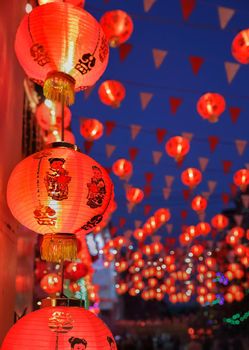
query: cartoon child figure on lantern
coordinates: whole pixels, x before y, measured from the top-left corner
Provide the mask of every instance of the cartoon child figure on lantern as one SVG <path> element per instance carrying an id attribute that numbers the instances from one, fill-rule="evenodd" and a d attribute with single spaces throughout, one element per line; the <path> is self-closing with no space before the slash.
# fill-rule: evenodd
<path id="1" fill-rule="evenodd" d="M 91 179 L 91 183 L 87 183 L 88 191 L 87 200 L 88 198 L 87 205 L 91 208 L 95 209 L 93 208 L 101 207 L 106 193 L 106 189 L 104 179 L 103 181 L 102 173 L 100 168 L 96 166 L 92 166 L 93 173 L 93 177 Z"/>
<path id="2" fill-rule="evenodd" d="M 68 171 L 64 169 L 64 167 L 65 159 L 61 158 L 49 158 L 50 166 L 50 168 L 45 179 L 44 179 L 48 194 L 52 199 L 59 201 L 63 200 L 68 198 L 68 185 L 71 180 L 71 176 L 68 176 Z"/>
<path id="3" fill-rule="evenodd" d="M 74 350 L 85 350 L 87 347 L 87 341 L 83 338 L 78 338 L 72 337 L 68 340 L 71 345 L 71 349 Z"/>

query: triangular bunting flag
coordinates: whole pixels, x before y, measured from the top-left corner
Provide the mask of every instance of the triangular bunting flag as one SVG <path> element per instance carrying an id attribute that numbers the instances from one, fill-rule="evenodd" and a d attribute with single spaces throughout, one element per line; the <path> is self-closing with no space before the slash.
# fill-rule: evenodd
<path id="1" fill-rule="evenodd" d="M 142 110 L 145 110 L 147 107 L 153 96 L 153 94 L 151 93 L 141 92 L 140 95 L 141 104 Z"/>
<path id="2" fill-rule="evenodd" d="M 211 195 L 213 193 L 216 187 L 217 183 L 216 181 L 211 180 L 207 182 L 209 191 Z"/>
<path id="3" fill-rule="evenodd" d="M 189 199 L 191 191 L 188 189 L 183 189 L 183 192 L 182 190 L 184 200 L 188 201 L 187 200 Z"/>
<path id="4" fill-rule="evenodd" d="M 233 123 L 236 123 L 239 117 L 241 110 L 239 107 L 230 107 L 229 110 L 230 116 Z"/>
<path id="5" fill-rule="evenodd" d="M 202 212 L 198 213 L 199 222 L 200 221 L 202 222 L 205 221 L 206 213 L 205 212 Z"/>
<path id="6" fill-rule="evenodd" d="M 157 0 L 143 0 L 144 10 L 145 12 L 149 12 L 152 6 L 153 6 L 156 1 Z"/>
<path id="7" fill-rule="evenodd" d="M 243 215 L 237 215 L 239 214 L 233 216 L 233 217 L 236 224 L 236 226 L 241 226 L 243 219 Z"/>
<path id="8" fill-rule="evenodd" d="M 193 137 L 193 133 L 182 132 L 182 137 L 186 138 L 187 139 L 189 140 L 187 141 L 191 141 Z"/>
<path id="9" fill-rule="evenodd" d="M 114 121 L 107 121 L 106 120 L 105 125 L 106 136 L 110 136 L 110 135 L 115 127 L 116 127 L 116 122 Z"/>
<path id="10" fill-rule="evenodd" d="M 128 43 L 124 43 L 119 46 L 119 57 L 121 62 L 125 60 L 131 51 L 133 47 L 132 44 Z"/>
<path id="11" fill-rule="evenodd" d="M 115 226 L 113 226 L 112 228 L 111 226 L 110 233 L 112 237 L 115 236 L 116 232 L 117 234 L 118 228 Z"/>
<path id="12" fill-rule="evenodd" d="M 85 141 L 84 144 L 84 149 L 86 154 L 89 154 L 94 143 L 92 142 L 94 141 Z"/>
<path id="13" fill-rule="evenodd" d="M 119 224 L 120 228 L 123 228 L 126 223 L 126 218 L 122 217 L 119 219 Z"/>
<path id="14" fill-rule="evenodd" d="M 246 144 L 247 146 L 247 141 L 245 140 L 235 140 L 235 144 L 237 151 L 240 156 L 242 156 L 245 150 Z"/>
<path id="15" fill-rule="evenodd" d="M 163 153 L 159 151 L 152 151 L 152 155 L 154 164 L 157 165 L 159 163 Z"/>
<path id="16" fill-rule="evenodd" d="M 135 205 L 134 203 L 128 202 L 127 203 L 127 212 L 130 214 L 132 211 Z"/>
<path id="17" fill-rule="evenodd" d="M 158 235 L 155 235 L 151 236 L 152 243 L 153 242 L 160 242 L 160 241 L 162 237 Z"/>
<path id="18" fill-rule="evenodd" d="M 196 6 L 196 0 L 180 0 L 182 11 L 183 16 L 184 20 L 188 20 L 191 14 L 192 13 Z"/>
<path id="19" fill-rule="evenodd" d="M 208 139 L 209 144 L 210 148 L 210 151 L 213 152 L 214 152 L 219 142 L 219 138 L 216 136 L 209 136 Z"/>
<path id="20" fill-rule="evenodd" d="M 247 169 L 249 169 L 249 163 L 245 163 L 246 170 Z"/>
<path id="21" fill-rule="evenodd" d="M 205 171 L 209 161 L 209 159 L 204 157 L 199 157 L 198 159 L 201 171 L 203 172 Z"/>
<path id="22" fill-rule="evenodd" d="M 166 129 L 162 129 L 158 128 L 157 130 L 156 128 L 156 132 L 157 142 L 160 144 L 162 142 L 167 133 L 167 130 Z"/>
<path id="23" fill-rule="evenodd" d="M 178 109 L 182 103 L 182 98 L 171 97 L 169 98 L 170 110 L 171 114 L 175 115 L 176 114 Z"/>
<path id="24" fill-rule="evenodd" d="M 187 218 L 188 213 L 187 210 L 181 210 L 181 214 L 180 212 L 181 217 L 183 220 Z"/>
<path id="25" fill-rule="evenodd" d="M 230 172 L 232 165 L 232 161 L 228 160 L 223 160 L 225 161 L 222 161 L 223 168 L 223 172 L 226 174 Z"/>
<path id="26" fill-rule="evenodd" d="M 197 75 L 198 74 L 200 69 L 204 62 L 204 58 L 196 56 L 190 56 L 189 59 L 194 75 Z"/>
<path id="27" fill-rule="evenodd" d="M 147 183 L 149 183 L 153 180 L 154 174 L 155 173 L 150 172 L 146 172 L 145 175 L 145 179 Z"/>
<path id="28" fill-rule="evenodd" d="M 131 184 L 125 183 L 124 182 L 123 186 L 126 193 L 132 186 Z"/>
<path id="29" fill-rule="evenodd" d="M 174 176 L 168 175 L 166 175 L 165 178 L 166 186 L 169 188 L 171 188 L 172 185 L 174 180 Z"/>
<path id="30" fill-rule="evenodd" d="M 123 234 L 123 235 L 127 240 L 128 241 L 124 244 L 127 246 L 129 245 L 131 236 L 132 236 L 133 232 L 132 230 L 126 230 Z"/>
<path id="31" fill-rule="evenodd" d="M 152 51 L 155 67 L 158 69 L 160 67 L 168 53 L 166 50 L 154 49 L 152 49 Z"/>
<path id="32" fill-rule="evenodd" d="M 143 222 L 139 220 L 135 220 L 134 223 L 134 225 L 136 229 L 141 227 L 142 223 Z"/>
<path id="33" fill-rule="evenodd" d="M 166 228 L 168 233 L 171 234 L 173 229 L 173 224 L 166 224 Z"/>
<path id="34" fill-rule="evenodd" d="M 228 193 L 222 193 L 221 197 L 222 195 L 222 200 L 225 205 L 229 203 L 230 197 Z"/>
<path id="35" fill-rule="evenodd" d="M 129 154 L 131 161 L 134 161 L 136 159 L 138 152 L 138 148 L 132 147 L 134 148 L 130 148 L 129 150 Z"/>
<path id="36" fill-rule="evenodd" d="M 93 86 L 89 87 L 85 90 L 84 91 L 84 98 L 85 100 L 88 99 L 92 92 L 95 86 L 94 84 Z"/>
<path id="37" fill-rule="evenodd" d="M 233 183 L 232 183 L 229 185 L 232 196 L 233 197 L 235 197 L 237 194 L 238 189 L 236 185 Z"/>
<path id="38" fill-rule="evenodd" d="M 233 80 L 237 73 L 240 67 L 240 64 L 232 62 L 226 62 L 224 63 L 227 79 L 228 83 L 230 84 Z"/>
<path id="39" fill-rule="evenodd" d="M 218 13 L 220 25 L 221 29 L 225 29 L 228 23 L 234 15 L 235 14 L 235 10 L 233 9 L 220 6 L 218 6 Z"/>
<path id="40" fill-rule="evenodd" d="M 210 193 L 208 192 L 202 192 L 202 196 L 206 199 L 208 200 L 210 195 Z"/>
<path id="41" fill-rule="evenodd" d="M 242 195 L 241 198 L 242 198 L 242 202 L 244 207 L 247 208 L 249 207 L 249 195 Z"/>
<path id="42" fill-rule="evenodd" d="M 115 151 L 116 147 L 115 145 L 106 144 L 106 152 L 107 158 L 110 158 L 114 151 Z"/>
<path id="43" fill-rule="evenodd" d="M 144 215 L 147 216 L 150 212 L 152 210 L 152 206 L 148 204 L 144 206 Z"/>
<path id="44" fill-rule="evenodd" d="M 152 190 L 152 186 L 150 184 L 146 184 L 144 187 L 144 193 L 145 197 L 149 197 L 151 194 Z"/>
<path id="45" fill-rule="evenodd" d="M 171 191 L 171 189 L 169 188 L 163 188 L 163 195 L 165 200 L 166 200 L 170 197 Z"/>
<path id="46" fill-rule="evenodd" d="M 131 124 L 133 125 L 130 125 L 131 132 L 131 136 L 132 140 L 136 140 L 135 139 L 139 133 L 142 127 L 140 126 L 142 125 L 137 125 Z"/>

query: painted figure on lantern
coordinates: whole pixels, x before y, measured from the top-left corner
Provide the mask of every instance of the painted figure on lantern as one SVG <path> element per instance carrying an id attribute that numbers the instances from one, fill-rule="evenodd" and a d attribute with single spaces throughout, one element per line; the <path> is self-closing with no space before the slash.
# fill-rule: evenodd
<path id="1" fill-rule="evenodd" d="M 107 336 L 107 340 L 110 346 L 110 350 L 116 350 L 115 342 L 114 341 L 111 337 Z"/>
<path id="2" fill-rule="evenodd" d="M 87 347 L 87 341 L 83 338 L 78 338 L 72 337 L 68 340 L 71 345 L 71 349 L 76 350 L 85 350 Z"/>
<path id="3" fill-rule="evenodd" d="M 49 158 L 50 166 L 50 168 L 44 180 L 48 192 L 48 196 L 55 200 L 60 201 L 68 198 L 68 185 L 71 180 L 71 176 L 68 176 L 68 171 L 64 169 L 64 167 L 65 159 L 61 158 Z"/>
<path id="4" fill-rule="evenodd" d="M 55 226 L 57 218 L 56 217 L 56 212 L 52 207 L 42 205 L 40 206 L 34 210 L 34 217 L 39 225 L 44 225 Z"/>
<path id="5" fill-rule="evenodd" d="M 87 200 L 88 198 L 87 204 L 89 207 L 94 209 L 102 206 L 106 191 L 105 183 L 103 179 L 101 170 L 100 168 L 96 166 L 92 166 L 93 173 L 93 177 L 91 179 L 91 183 L 87 183 L 88 191 Z"/>

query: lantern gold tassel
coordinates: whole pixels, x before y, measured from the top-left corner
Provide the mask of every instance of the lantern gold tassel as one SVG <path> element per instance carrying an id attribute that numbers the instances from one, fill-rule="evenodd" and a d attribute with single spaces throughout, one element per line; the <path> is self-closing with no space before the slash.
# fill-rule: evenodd
<path id="1" fill-rule="evenodd" d="M 48 74 L 44 83 L 43 89 L 44 95 L 46 98 L 51 100 L 60 102 L 65 101 L 66 105 L 70 105 L 74 103 L 74 95 L 75 79 L 73 78 L 69 75 L 65 73 L 61 72 L 53 71 Z"/>
<path id="2" fill-rule="evenodd" d="M 71 234 L 48 234 L 43 237 L 41 248 L 41 258 L 49 262 L 59 262 L 69 260 L 69 261 L 77 259 L 77 243 L 75 235 Z"/>

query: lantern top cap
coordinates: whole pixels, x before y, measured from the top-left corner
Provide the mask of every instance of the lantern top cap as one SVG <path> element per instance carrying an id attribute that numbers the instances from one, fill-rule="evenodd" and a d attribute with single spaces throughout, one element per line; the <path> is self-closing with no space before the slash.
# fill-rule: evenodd
<path id="1" fill-rule="evenodd" d="M 84 300 L 78 299 L 69 298 L 63 297 L 59 297 L 57 298 L 46 298 L 41 300 L 41 308 L 50 307 L 56 307 L 60 306 L 67 307 L 84 307 Z"/>
<path id="2" fill-rule="evenodd" d="M 62 147 L 71 149 L 76 151 L 81 152 L 80 148 L 76 145 L 66 142 L 62 141 L 57 141 L 59 142 L 54 142 L 47 145 L 46 148 L 60 148 Z"/>

